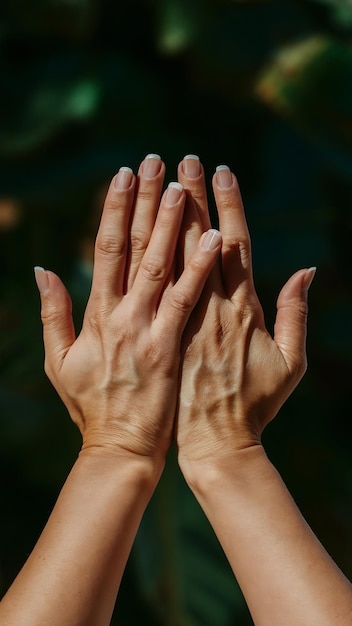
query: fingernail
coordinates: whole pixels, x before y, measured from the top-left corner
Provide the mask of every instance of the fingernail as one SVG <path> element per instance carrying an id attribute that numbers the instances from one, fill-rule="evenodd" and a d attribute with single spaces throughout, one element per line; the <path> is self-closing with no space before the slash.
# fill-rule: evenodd
<path id="1" fill-rule="evenodd" d="M 228 166 L 224 165 L 221 165 L 216 167 L 216 181 L 220 189 L 230 189 L 232 186 L 233 181 L 231 172 Z"/>
<path id="2" fill-rule="evenodd" d="M 145 158 L 142 168 L 143 176 L 147 178 L 154 178 L 160 171 L 162 165 L 160 156 L 156 154 L 148 154 Z"/>
<path id="3" fill-rule="evenodd" d="M 317 268 L 316 267 L 312 267 L 307 270 L 305 275 L 303 279 L 303 286 L 306 292 L 307 291 L 308 291 L 311 285 L 313 280 L 316 273 Z"/>
<path id="4" fill-rule="evenodd" d="M 214 229 L 211 229 L 202 235 L 201 242 L 201 249 L 209 251 L 214 250 L 218 247 L 222 240 L 222 238 L 221 234 L 218 230 Z"/>
<path id="5" fill-rule="evenodd" d="M 116 189 L 121 190 L 125 190 L 129 188 L 131 184 L 133 177 L 133 172 L 131 168 L 127 167 L 121 167 L 115 178 L 114 184 Z"/>
<path id="6" fill-rule="evenodd" d="M 188 177 L 192 179 L 198 178 L 201 173 L 201 168 L 199 159 L 198 155 L 190 154 L 184 157 L 183 162 L 183 168 L 184 174 Z"/>
<path id="7" fill-rule="evenodd" d="M 171 206 L 175 204 L 180 198 L 183 190 L 183 186 L 180 183 L 176 182 L 171 182 L 168 186 L 165 199 L 166 205 Z"/>
<path id="8" fill-rule="evenodd" d="M 49 283 L 48 276 L 45 270 L 40 266 L 35 266 L 34 269 L 35 278 L 36 282 L 39 292 L 43 295 L 49 291 Z"/>

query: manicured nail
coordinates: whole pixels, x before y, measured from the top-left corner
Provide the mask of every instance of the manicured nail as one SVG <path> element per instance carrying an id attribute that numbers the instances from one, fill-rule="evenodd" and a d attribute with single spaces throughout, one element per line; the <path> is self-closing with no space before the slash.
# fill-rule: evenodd
<path id="1" fill-rule="evenodd" d="M 198 178 L 201 173 L 201 168 L 199 159 L 198 155 L 190 154 L 184 157 L 183 162 L 183 168 L 184 174 L 188 177 L 192 179 Z"/>
<path id="2" fill-rule="evenodd" d="M 233 181 L 232 180 L 232 175 L 230 170 L 228 166 L 225 165 L 221 165 L 216 167 L 216 181 L 220 189 L 230 189 L 232 186 Z"/>
<path id="3" fill-rule="evenodd" d="M 316 267 L 312 267 L 308 269 L 303 279 L 303 286 L 306 292 L 307 291 L 308 291 L 311 285 L 313 280 L 316 273 L 317 268 Z"/>
<path id="4" fill-rule="evenodd" d="M 147 178 L 154 178 L 160 171 L 162 165 L 160 156 L 156 154 L 148 154 L 145 158 L 142 168 L 143 176 Z"/>
<path id="5" fill-rule="evenodd" d="M 35 278 L 39 292 L 43 295 L 49 291 L 49 283 L 48 276 L 45 270 L 40 266 L 35 266 L 34 269 Z"/>
<path id="6" fill-rule="evenodd" d="M 218 247 L 222 240 L 222 238 L 221 234 L 218 230 L 214 229 L 211 229 L 202 235 L 201 242 L 201 249 L 209 251 L 214 250 Z"/>
<path id="7" fill-rule="evenodd" d="M 127 167 L 121 167 L 115 178 L 114 184 L 116 189 L 121 190 L 125 190 L 129 188 L 131 184 L 133 177 L 133 172 L 131 168 Z"/>
<path id="8" fill-rule="evenodd" d="M 167 206 L 172 206 L 177 203 L 177 202 L 181 196 L 182 190 L 183 192 L 183 187 L 180 183 L 176 182 L 173 182 L 169 183 L 166 195 L 165 201 Z"/>

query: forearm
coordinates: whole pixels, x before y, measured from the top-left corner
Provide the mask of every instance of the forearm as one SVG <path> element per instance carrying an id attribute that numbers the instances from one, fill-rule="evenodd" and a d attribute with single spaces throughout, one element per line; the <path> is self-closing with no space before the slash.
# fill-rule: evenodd
<path id="1" fill-rule="evenodd" d="M 220 541 L 241 587 L 256 625 L 261 626 L 332 626 L 347 626 L 352 618 L 352 586 L 337 567 L 321 545 L 301 515 L 279 475 L 267 458 L 261 446 L 255 446 L 237 453 L 225 463 L 218 464 L 217 468 L 201 469 L 197 474 L 193 474 L 192 487 Z"/>
<path id="2" fill-rule="evenodd" d="M 12 626 L 104 626 L 110 623 L 118 589 L 127 559 L 144 510 L 157 482 L 162 469 L 145 460 L 114 456 L 96 455 L 81 453 L 70 473 L 47 524 L 30 557 L 0 604 L 0 622 Z"/>

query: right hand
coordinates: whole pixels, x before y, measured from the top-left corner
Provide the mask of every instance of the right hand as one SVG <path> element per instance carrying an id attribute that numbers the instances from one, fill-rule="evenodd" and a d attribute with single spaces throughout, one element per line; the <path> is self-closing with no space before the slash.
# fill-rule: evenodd
<path id="1" fill-rule="evenodd" d="M 191 315 L 184 336 L 184 356 L 177 426 L 177 439 L 180 466 L 184 473 L 202 470 L 201 465 L 217 464 L 232 458 L 235 451 L 260 444 L 263 429 L 276 413 L 298 383 L 306 368 L 305 346 L 307 309 L 307 289 L 314 275 L 313 270 L 301 270 L 292 276 L 283 288 L 278 299 L 274 338 L 266 330 L 263 312 L 254 287 L 252 271 L 250 240 L 238 184 L 234 175 L 226 168 L 214 174 L 213 185 L 223 239 L 221 260 L 212 271 L 198 304 Z M 188 194 L 183 230 L 185 265 L 201 232 L 210 227 L 203 168 L 199 165 L 198 176 L 187 176 L 186 169 L 190 165 L 184 160 L 179 167 L 179 179 Z"/>
<path id="2" fill-rule="evenodd" d="M 94 454 L 111 453 L 164 459 L 171 438 L 176 402 L 179 369 L 181 336 L 190 313 L 196 303 L 211 268 L 214 264 L 221 246 L 221 238 L 218 234 L 215 246 L 210 249 L 204 246 L 205 239 L 198 243 L 180 278 L 174 282 L 174 253 L 184 210 L 185 194 L 180 185 L 170 186 L 159 201 L 165 166 L 160 162 L 159 172 L 151 177 L 146 176 L 147 161 L 140 167 L 138 191 L 132 171 L 123 167 L 111 183 L 106 199 L 96 243 L 92 287 L 80 335 L 76 338 L 72 319 L 70 298 L 60 279 L 50 271 L 37 270 L 37 280 L 41 295 L 45 351 L 45 370 L 82 434 L 84 453 Z"/>

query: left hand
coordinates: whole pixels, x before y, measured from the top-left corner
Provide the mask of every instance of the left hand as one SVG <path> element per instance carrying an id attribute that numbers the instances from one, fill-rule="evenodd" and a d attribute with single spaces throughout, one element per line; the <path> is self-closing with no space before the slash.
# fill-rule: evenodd
<path id="1" fill-rule="evenodd" d="M 252 273 L 250 240 L 237 180 L 227 167 L 214 174 L 213 185 L 223 240 L 221 260 L 212 271 L 197 305 L 191 316 L 184 334 L 184 357 L 176 435 L 181 469 L 187 475 L 191 468 L 202 473 L 202 463 L 211 466 L 233 457 L 234 451 L 260 444 L 263 429 L 276 413 L 298 383 L 306 368 L 305 346 L 307 307 L 307 289 L 314 274 L 309 270 L 301 270 L 292 276 L 283 288 L 277 301 L 277 314 L 274 337 L 266 330 L 262 309 L 255 291 Z M 183 229 L 185 264 L 202 230 L 210 228 L 203 168 L 200 164 L 197 176 L 195 159 L 186 159 L 179 165 L 179 180 L 186 190 L 187 198 Z M 188 176 L 186 170 L 191 164 L 193 176 Z"/>

